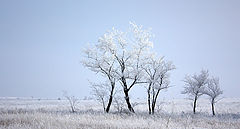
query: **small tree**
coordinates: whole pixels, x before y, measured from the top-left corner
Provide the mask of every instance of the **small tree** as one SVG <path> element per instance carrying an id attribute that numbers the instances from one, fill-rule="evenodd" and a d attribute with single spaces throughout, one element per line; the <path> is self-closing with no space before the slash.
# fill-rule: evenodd
<path id="1" fill-rule="evenodd" d="M 209 96 L 211 103 L 212 113 L 214 117 L 215 113 L 215 109 L 214 106 L 217 101 L 219 101 L 216 99 L 220 96 L 219 95 L 223 94 L 223 92 L 220 88 L 219 83 L 219 78 L 216 78 L 212 77 L 214 78 L 210 79 L 208 83 L 206 88 L 203 93 Z"/>
<path id="2" fill-rule="evenodd" d="M 145 75 L 146 81 L 148 84 L 147 92 L 148 96 L 148 106 L 149 114 L 154 114 L 157 100 L 159 93 L 161 90 L 169 88 L 169 72 L 174 69 L 175 69 L 175 66 L 170 62 L 164 61 L 163 58 L 158 58 L 158 59 L 153 56 L 152 56 L 148 58 L 148 60 L 147 64 L 143 66 L 143 68 L 146 74 Z"/>
<path id="3" fill-rule="evenodd" d="M 110 97 L 114 97 L 115 92 L 113 92 L 111 85 L 110 85 L 106 82 L 104 83 L 95 84 L 97 83 L 91 83 L 92 93 L 92 94 L 96 99 L 98 102 L 102 104 L 103 108 L 103 109 L 105 112 L 109 112 L 109 110 L 111 103 L 109 106 L 109 100 L 111 101 L 113 100 L 110 100 Z M 108 103 L 106 102 L 108 101 Z M 107 106 L 106 104 L 107 103 Z"/>
<path id="4" fill-rule="evenodd" d="M 105 105 L 107 98 L 107 93 L 108 95 L 106 88 L 107 86 L 104 84 L 97 84 L 91 83 L 92 93 L 92 94 L 97 101 L 102 104 L 103 110 L 106 111 L 106 105 Z"/>
<path id="5" fill-rule="evenodd" d="M 65 91 L 63 91 L 63 95 L 68 101 L 70 105 L 71 111 L 72 113 L 76 112 L 76 106 L 78 99 L 74 96 L 67 95 L 69 94 Z"/>
<path id="6" fill-rule="evenodd" d="M 125 104 L 124 100 L 122 96 L 117 95 L 117 96 L 114 97 L 114 101 L 112 102 L 114 102 L 114 106 L 118 113 L 122 113 L 122 112 L 124 108 Z"/>
<path id="7" fill-rule="evenodd" d="M 202 94 L 203 96 L 204 87 L 205 89 L 206 84 L 208 84 L 208 77 L 209 75 L 207 70 L 202 70 L 200 74 L 198 76 L 197 74 L 190 76 L 186 76 L 183 81 L 185 82 L 184 92 L 183 90 L 182 93 L 183 94 L 187 94 L 191 97 L 188 99 L 193 100 L 193 111 L 194 115 L 196 111 L 197 100 Z"/>

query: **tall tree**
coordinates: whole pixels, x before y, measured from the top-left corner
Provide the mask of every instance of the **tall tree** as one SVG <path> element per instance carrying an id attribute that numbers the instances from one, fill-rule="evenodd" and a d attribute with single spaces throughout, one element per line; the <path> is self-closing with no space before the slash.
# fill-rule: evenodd
<path id="1" fill-rule="evenodd" d="M 188 94 L 190 98 L 189 99 L 193 100 L 193 111 L 194 115 L 196 112 L 196 107 L 198 98 L 202 95 L 203 95 L 204 88 L 205 88 L 208 83 L 208 77 L 209 75 L 207 70 L 202 70 L 198 76 L 197 74 L 190 76 L 186 76 L 183 81 L 185 82 L 184 92 L 183 90 L 182 93 L 183 94 Z"/>
<path id="2" fill-rule="evenodd" d="M 107 76 L 110 82 L 115 85 L 115 80 L 119 81 L 122 87 L 125 96 L 125 100 L 127 104 L 129 111 L 134 112 L 134 110 L 130 102 L 129 93 L 133 86 L 141 82 L 142 74 L 142 70 L 140 67 L 144 58 L 148 53 L 150 48 L 152 48 L 152 43 L 150 39 L 152 35 L 149 30 L 142 29 L 142 26 L 138 26 L 134 23 L 130 23 L 131 27 L 129 32 L 127 33 L 122 32 L 114 28 L 110 31 L 109 31 L 99 38 L 98 42 L 99 43 L 95 46 L 96 50 L 92 51 L 87 51 L 88 58 L 93 60 L 92 61 L 84 64 L 92 70 L 96 72 L 100 72 Z M 100 56 L 94 57 L 100 54 L 94 52 L 94 51 L 101 52 Z M 105 57 L 107 57 L 107 61 L 105 61 Z"/>

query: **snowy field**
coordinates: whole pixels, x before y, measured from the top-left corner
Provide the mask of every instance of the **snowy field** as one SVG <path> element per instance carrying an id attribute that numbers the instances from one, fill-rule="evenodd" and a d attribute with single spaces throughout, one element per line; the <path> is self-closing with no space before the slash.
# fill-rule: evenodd
<path id="1" fill-rule="evenodd" d="M 137 100 L 138 105 L 134 107 L 136 112 L 135 114 L 127 113 L 117 113 L 112 105 L 111 113 L 107 114 L 102 112 L 101 105 L 92 100 L 79 100 L 76 113 L 70 113 L 69 105 L 67 100 L 52 100 L 28 98 L 7 98 L 0 98 L 0 128 L 15 129 L 80 129 L 84 128 L 97 129 L 138 129 L 142 128 L 146 129 L 150 128 L 159 129 L 206 129 L 240 129 L 240 98 L 225 98 L 219 101 L 216 105 L 216 116 L 212 118 L 211 111 L 211 107 L 208 99 L 199 99 L 197 109 L 197 114 L 192 115 L 192 110 L 191 101 L 184 99 L 164 100 L 160 100 L 157 106 L 157 110 L 155 115 L 148 115 L 146 102 Z"/>

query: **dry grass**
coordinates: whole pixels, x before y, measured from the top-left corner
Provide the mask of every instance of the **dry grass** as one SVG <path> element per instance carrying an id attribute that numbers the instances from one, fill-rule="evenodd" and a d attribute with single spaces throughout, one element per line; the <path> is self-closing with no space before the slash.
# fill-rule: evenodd
<path id="1" fill-rule="evenodd" d="M 189 102 L 186 100 L 176 100 L 162 104 L 162 109 L 154 115 L 148 115 L 145 109 L 145 103 L 141 104 L 136 108 L 137 114 L 118 114 L 113 112 L 109 114 L 102 113 L 100 106 L 96 105 L 94 101 L 83 101 L 79 103 L 79 108 L 77 113 L 70 113 L 68 110 L 68 106 L 66 102 L 62 100 L 61 101 L 53 100 L 40 100 L 42 101 L 34 100 L 28 100 L 30 101 L 22 100 L 12 100 L 0 99 L 0 128 L 17 129 L 83 129 L 87 128 L 102 129 L 113 129 L 146 129 L 150 128 L 157 129 L 163 129 L 167 128 L 176 129 L 195 129 L 199 128 L 216 129 L 240 129 L 240 120 L 239 107 L 240 103 L 239 99 L 234 100 L 230 99 L 219 103 L 219 105 L 225 105 L 222 110 L 219 106 L 218 109 L 218 116 L 213 117 L 201 107 L 204 105 L 199 106 L 198 110 L 201 110 L 201 112 L 195 115 L 188 111 L 192 109 L 180 110 L 188 107 Z M 172 108 L 176 109 L 177 111 L 173 110 Z"/>

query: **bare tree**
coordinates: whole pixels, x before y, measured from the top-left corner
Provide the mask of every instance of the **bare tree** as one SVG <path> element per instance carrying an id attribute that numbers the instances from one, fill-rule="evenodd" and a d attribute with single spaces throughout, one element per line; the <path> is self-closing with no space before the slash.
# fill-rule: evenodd
<path id="1" fill-rule="evenodd" d="M 175 67 L 171 62 L 167 62 L 162 59 L 164 58 L 156 58 L 153 56 L 152 56 L 148 58 L 148 62 L 147 63 L 143 68 L 146 74 L 145 75 L 146 82 L 148 83 L 147 91 L 148 97 L 148 106 L 149 114 L 154 114 L 157 100 L 159 93 L 161 90 L 169 88 L 169 72 L 174 69 L 175 69 Z"/>
<path id="2" fill-rule="evenodd" d="M 210 79 L 208 83 L 206 88 L 205 89 L 203 93 L 209 96 L 210 97 L 212 112 L 213 115 L 215 115 L 214 104 L 215 106 L 215 104 L 219 99 L 218 100 L 216 99 L 220 96 L 219 95 L 223 94 L 223 92 L 220 88 L 219 83 L 219 78 L 216 78 L 212 77 L 214 78 Z"/>
<path id="3" fill-rule="evenodd" d="M 119 113 L 122 113 L 124 108 L 125 104 L 124 100 L 122 96 L 117 95 L 117 96 L 114 97 L 114 105 L 115 109 L 117 109 L 118 114 Z"/>
<path id="4" fill-rule="evenodd" d="M 76 106 L 78 99 L 74 96 L 67 95 L 69 94 L 65 91 L 63 91 L 63 95 L 68 101 L 70 105 L 71 111 L 72 113 L 76 112 Z"/>
<path id="5" fill-rule="evenodd" d="M 108 89 L 108 85 L 104 84 L 99 84 L 91 83 L 92 93 L 92 94 L 96 99 L 100 104 L 101 102 L 104 112 L 106 111 L 106 104 L 105 106 L 106 101 L 108 98 L 108 93 L 106 92 L 109 92 L 105 89 Z"/>
<path id="6" fill-rule="evenodd" d="M 209 75 L 207 70 L 202 70 L 200 74 L 198 76 L 197 74 L 190 76 L 186 76 L 184 80 L 183 80 L 185 83 L 184 91 L 182 91 L 182 94 L 187 94 L 191 97 L 189 99 L 193 100 L 193 111 L 194 115 L 196 111 L 197 99 L 202 95 L 203 95 L 204 88 L 205 88 L 208 83 L 208 77 Z"/>
<path id="7" fill-rule="evenodd" d="M 109 112 L 109 102 L 111 96 L 113 100 L 114 98 L 114 94 L 115 96 L 116 91 L 113 91 L 111 85 L 108 84 L 108 82 L 104 82 L 106 83 L 101 83 L 95 84 L 97 83 L 91 83 L 92 93 L 92 94 L 96 99 L 98 102 L 102 104 L 103 108 L 103 109 L 105 112 Z M 110 97 L 109 95 L 110 93 Z M 107 102 L 108 100 L 108 104 Z M 106 105 L 107 103 L 108 105 Z"/>

